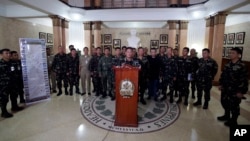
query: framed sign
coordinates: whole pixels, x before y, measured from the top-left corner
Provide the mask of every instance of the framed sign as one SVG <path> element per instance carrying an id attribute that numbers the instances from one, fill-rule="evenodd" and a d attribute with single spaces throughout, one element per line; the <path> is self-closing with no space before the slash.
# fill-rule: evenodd
<path id="1" fill-rule="evenodd" d="M 39 32 L 39 39 L 45 39 L 46 42 L 46 33 L 42 32 Z"/>
<path id="2" fill-rule="evenodd" d="M 236 38 L 235 43 L 238 44 L 244 44 L 245 32 L 239 32 L 237 33 L 236 34 Z"/>
<path id="3" fill-rule="evenodd" d="M 168 44 L 168 34 L 161 34 L 160 37 L 160 44 Z"/>
<path id="4" fill-rule="evenodd" d="M 53 34 L 47 33 L 47 43 L 53 43 Z"/>
<path id="5" fill-rule="evenodd" d="M 151 40 L 150 43 L 150 48 L 158 48 L 159 46 L 159 40 Z"/>
<path id="6" fill-rule="evenodd" d="M 235 37 L 235 33 L 229 33 L 227 39 L 227 44 L 234 44 Z"/>
<path id="7" fill-rule="evenodd" d="M 112 44 L 112 35 L 110 34 L 104 34 L 104 44 Z"/>
<path id="8" fill-rule="evenodd" d="M 120 49 L 121 45 L 121 39 L 114 39 L 113 42 L 113 48 L 119 47 Z"/>

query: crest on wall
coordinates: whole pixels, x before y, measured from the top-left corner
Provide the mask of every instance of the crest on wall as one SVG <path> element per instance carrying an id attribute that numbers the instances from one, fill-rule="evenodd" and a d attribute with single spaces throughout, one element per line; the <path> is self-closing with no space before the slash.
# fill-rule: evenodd
<path id="1" fill-rule="evenodd" d="M 134 92 L 134 87 L 135 89 L 134 85 L 130 80 L 126 79 L 124 80 L 122 80 L 120 86 L 120 95 L 124 98 L 128 98 L 132 97 Z"/>

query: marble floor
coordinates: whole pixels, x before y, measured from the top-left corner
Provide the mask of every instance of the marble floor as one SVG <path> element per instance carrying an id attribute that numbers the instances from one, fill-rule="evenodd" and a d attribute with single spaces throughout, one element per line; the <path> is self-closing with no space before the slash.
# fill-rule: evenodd
<path id="1" fill-rule="evenodd" d="M 165 129 L 156 132 L 141 134 L 128 134 L 112 132 L 94 126 L 84 119 L 80 111 L 80 106 L 83 99 L 86 95 L 82 96 L 77 95 L 71 96 L 67 96 L 63 95 L 58 97 L 53 93 L 50 100 L 43 102 L 27 106 L 23 111 L 15 113 L 13 118 L 6 119 L 0 118 L 0 140 L 3 141 L 79 141 L 130 141 L 207 141 L 229 141 L 229 128 L 224 126 L 223 122 L 217 121 L 216 117 L 223 114 L 223 110 L 219 102 L 220 94 L 217 88 L 214 86 L 211 92 L 212 96 L 208 111 L 201 108 L 194 107 L 192 106 L 193 100 L 189 99 L 189 104 L 187 107 L 180 103 L 181 114 L 177 121 Z M 243 100 L 241 106 L 241 114 L 238 120 L 238 124 L 246 124 L 250 125 L 250 95 L 246 94 L 247 100 Z M 10 102 L 8 106 L 10 109 Z"/>

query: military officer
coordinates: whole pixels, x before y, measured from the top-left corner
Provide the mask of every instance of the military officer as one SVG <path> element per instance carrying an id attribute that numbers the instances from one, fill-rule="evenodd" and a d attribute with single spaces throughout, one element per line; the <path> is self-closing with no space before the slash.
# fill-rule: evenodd
<path id="1" fill-rule="evenodd" d="M 210 50 L 206 48 L 202 50 L 202 55 L 203 57 L 198 60 L 198 69 L 196 72 L 196 76 L 197 94 L 197 102 L 196 102 L 192 105 L 197 106 L 198 106 L 202 104 L 202 93 L 204 90 L 205 103 L 204 101 L 203 109 L 207 109 L 208 107 L 209 102 L 210 98 L 210 91 L 212 87 L 212 82 L 217 72 L 218 68 L 218 66 L 215 60 L 212 59 L 209 54 L 210 54 Z"/>
<path id="2" fill-rule="evenodd" d="M 102 86 L 102 96 L 104 99 L 107 95 L 108 92 L 108 94 L 111 98 L 113 97 L 112 86 L 113 85 L 112 82 L 112 56 L 110 54 L 110 48 L 105 48 L 104 51 L 104 55 L 100 60 L 98 64 L 98 71 L 100 78 L 101 76 Z"/>
<path id="3" fill-rule="evenodd" d="M 98 65 L 99 61 L 101 58 L 102 57 L 101 53 L 101 49 L 102 48 L 98 47 L 96 49 L 96 55 L 92 56 L 92 57 L 89 63 L 89 68 L 93 82 L 94 88 L 96 92 L 96 96 L 100 96 L 98 95 L 102 94 L 102 88 L 101 79 L 98 72 Z"/>
<path id="4" fill-rule="evenodd" d="M 179 98 L 177 102 L 178 103 L 180 103 L 182 100 L 182 96 L 186 97 L 185 98 L 184 103 L 187 107 L 188 103 L 189 89 L 189 84 L 192 79 L 192 62 L 189 56 L 188 57 L 189 49 L 188 47 L 184 47 L 182 53 L 183 56 L 179 57 L 178 62 L 178 76 L 179 92 Z"/>
<path id="5" fill-rule="evenodd" d="M 222 116 L 218 117 L 218 120 L 227 122 L 223 123 L 227 126 L 233 126 L 237 125 L 237 121 L 238 117 L 240 114 L 240 106 L 241 100 L 244 94 L 246 94 L 248 90 L 248 73 L 246 65 L 240 60 L 242 53 L 242 51 L 237 47 L 230 49 L 230 62 L 226 64 L 223 70 L 219 80 L 221 93 L 221 103 L 226 113 Z"/>
<path id="6" fill-rule="evenodd" d="M 134 67 L 140 67 L 139 61 L 135 58 L 134 59 L 133 52 L 133 48 L 131 47 L 127 47 L 126 50 L 125 54 L 125 58 L 121 61 L 121 66 L 130 65 Z"/>
<path id="7" fill-rule="evenodd" d="M 159 55 L 158 53 L 157 56 L 160 60 L 161 62 L 162 63 L 166 56 L 166 47 L 162 46 L 161 46 L 159 51 Z M 159 84 L 159 91 L 160 89 L 162 93 L 164 96 L 166 92 L 166 88 L 164 92 L 164 88 L 162 87 L 165 87 L 162 82 L 163 82 L 163 78 L 161 77 L 163 73 L 160 69 L 160 77 L 159 81 L 160 79 Z"/>
<path id="8" fill-rule="evenodd" d="M 176 77 L 176 80 L 174 81 L 174 95 L 175 95 L 175 97 L 178 97 L 178 77 Z M 176 62 L 178 62 L 178 59 L 179 59 L 179 53 L 178 53 L 178 49 L 176 48 L 173 50 L 173 56 Z M 178 66 L 178 65 L 177 65 Z M 178 67 L 177 67 L 178 68 Z"/>
<path id="9" fill-rule="evenodd" d="M 122 50 L 121 55 L 123 58 L 127 55 L 125 54 L 126 52 L 126 46 L 122 46 Z"/>
<path id="10" fill-rule="evenodd" d="M 18 93 L 20 101 L 20 103 L 25 103 L 24 95 L 23 86 L 22 70 L 21 61 L 19 58 L 19 56 L 17 52 L 16 51 L 12 51 L 10 52 L 11 56 L 11 60 L 12 64 L 15 69 L 14 71 L 14 75 L 12 76 L 15 76 L 14 85 L 17 85 Z"/>
<path id="11" fill-rule="evenodd" d="M 91 60 L 91 56 L 90 56 L 88 51 L 88 47 L 84 47 L 83 51 L 84 53 L 85 54 L 80 57 L 80 73 L 81 79 L 82 91 L 83 91 L 82 95 L 86 94 L 86 92 L 89 94 L 87 95 L 91 95 L 91 87 L 90 83 L 91 81 L 90 72 L 88 68 L 90 60 Z M 87 90 L 86 89 L 87 87 Z"/>
<path id="12" fill-rule="evenodd" d="M 138 50 L 138 56 L 137 58 L 141 67 L 141 70 L 139 72 L 139 88 L 140 98 L 140 102 L 144 105 L 146 105 L 146 101 L 144 99 L 144 94 L 147 87 L 147 83 L 148 71 L 149 66 L 147 57 L 144 56 L 144 51 L 143 47 L 139 47 Z"/>
<path id="13" fill-rule="evenodd" d="M 174 99 L 173 101 L 174 82 L 176 80 L 177 74 L 177 64 L 175 59 L 172 55 L 172 49 L 173 48 L 169 47 L 167 49 L 167 55 L 163 58 L 162 59 L 161 72 L 162 70 L 162 80 L 163 78 L 162 85 L 162 90 L 163 98 L 162 96 L 161 101 L 165 100 L 166 98 L 166 94 L 167 86 L 169 86 L 170 93 L 169 91 L 170 99 L 170 103 L 173 103 Z"/>
<path id="14" fill-rule="evenodd" d="M 192 77 L 191 86 L 192 94 L 192 98 L 195 99 L 196 84 L 196 72 L 198 68 L 198 62 L 199 58 L 197 57 L 197 53 L 195 49 L 191 49 L 190 52 L 190 56 L 192 63 L 192 69 L 193 67 L 192 71 L 193 69 L 192 75 L 193 79 Z"/>
<path id="15" fill-rule="evenodd" d="M 62 82 L 63 80 L 65 90 L 65 94 L 68 95 L 67 86 L 68 88 L 68 84 L 67 69 L 68 71 L 67 66 L 68 68 L 67 61 L 67 56 L 64 51 L 64 48 L 61 46 L 59 46 L 58 49 L 58 53 L 56 54 L 52 63 L 52 70 L 56 73 L 56 77 L 57 85 L 59 91 L 57 95 L 58 96 L 60 96 L 62 93 Z"/>
<path id="16" fill-rule="evenodd" d="M 74 91 L 78 94 L 81 94 L 79 90 L 79 78 L 80 80 L 79 71 L 79 58 L 78 56 L 75 48 L 71 48 L 70 54 L 67 59 L 67 75 L 69 80 L 70 88 L 69 90 L 70 92 L 71 97 L 73 94 L 73 87 L 75 84 L 76 91 Z"/>

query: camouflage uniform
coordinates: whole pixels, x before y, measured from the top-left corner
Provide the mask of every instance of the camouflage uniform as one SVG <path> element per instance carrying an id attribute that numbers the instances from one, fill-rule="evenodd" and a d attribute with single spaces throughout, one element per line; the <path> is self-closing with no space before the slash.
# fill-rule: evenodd
<path id="1" fill-rule="evenodd" d="M 197 83 L 196 76 L 196 72 L 198 68 L 198 62 L 199 58 L 197 57 L 191 57 L 192 65 L 192 69 L 193 67 L 192 71 L 193 69 L 192 76 L 191 87 L 192 93 L 192 97 L 194 100 L 195 96 L 196 84 Z"/>
<path id="2" fill-rule="evenodd" d="M 179 92 L 178 86 L 179 88 L 178 83 L 178 74 L 176 78 L 176 79 L 173 84 L 174 89 L 175 97 L 178 97 L 178 90 Z M 179 56 L 173 56 L 175 60 L 176 63 L 178 63 L 178 62 Z M 177 73 L 178 71 L 178 64 L 177 65 Z"/>
<path id="3" fill-rule="evenodd" d="M 99 56 L 96 55 L 92 57 L 89 63 L 89 70 L 90 70 L 93 83 L 95 91 L 96 91 L 96 96 L 99 96 L 102 92 L 102 86 L 101 79 L 98 73 L 98 66 L 99 60 L 100 60 L 102 56 L 101 55 Z"/>
<path id="4" fill-rule="evenodd" d="M 196 77 L 197 91 L 197 95 L 198 99 L 196 103 L 194 103 L 195 106 L 200 105 L 201 105 L 202 97 L 202 91 L 204 91 L 204 97 L 205 99 L 204 108 L 205 110 L 208 106 L 208 103 L 210 99 L 210 91 L 212 87 L 212 82 L 216 74 L 218 69 L 218 65 L 217 65 L 216 61 L 211 58 L 207 59 L 209 60 L 204 60 L 204 58 L 202 58 L 198 60 L 198 69 L 196 73 Z"/>
<path id="5" fill-rule="evenodd" d="M 162 92 L 163 96 L 161 100 L 165 100 L 166 98 L 166 94 L 167 86 L 169 86 L 170 92 L 170 101 L 172 104 L 173 100 L 174 83 L 174 78 L 178 77 L 177 76 L 177 65 L 176 61 L 174 57 L 170 57 L 170 58 L 167 56 L 165 56 L 162 61 L 161 69 L 162 75 Z"/>
<path id="6" fill-rule="evenodd" d="M 160 73 L 160 77 L 159 81 L 160 79 L 159 84 L 159 89 L 158 90 L 160 91 L 161 89 L 162 94 L 166 93 L 166 89 L 164 93 L 163 91 L 164 91 L 163 79 L 162 75 L 163 73 L 161 68 Z M 157 57 L 160 59 L 161 63 L 161 65 L 164 60 L 166 56 L 165 54 L 157 54 Z M 159 92 L 159 93 L 160 93 L 161 92 Z"/>
<path id="7" fill-rule="evenodd" d="M 68 64 L 67 70 L 68 68 L 67 73 L 69 74 L 68 76 L 70 87 L 70 95 L 74 94 L 73 93 L 73 87 L 75 84 L 76 92 L 76 93 L 80 94 L 79 89 L 79 78 L 80 80 L 79 71 L 79 57 L 78 55 L 74 57 L 71 55 L 69 55 L 67 61 L 67 66 Z"/>
<path id="8" fill-rule="evenodd" d="M 239 104 L 241 103 L 241 99 L 236 96 L 237 93 L 246 94 L 248 90 L 248 71 L 245 64 L 241 61 L 239 60 L 238 62 L 234 63 L 230 61 L 228 64 L 226 64 L 223 70 L 219 81 L 222 88 L 221 93 L 221 104 L 225 111 L 225 113 L 224 117 L 229 120 L 230 116 L 230 111 L 232 115 L 230 121 L 237 124 L 237 119 L 240 114 L 240 108 Z"/>
<path id="9" fill-rule="evenodd" d="M 124 58 L 121 54 L 120 56 L 113 56 L 112 60 L 112 64 L 113 68 L 115 66 L 121 66 L 121 63 Z M 116 90 L 115 85 L 116 85 L 115 80 L 115 73 L 113 69 L 112 74 L 112 83 L 114 91 L 113 92 L 113 99 L 115 99 L 115 88 Z"/>
<path id="10" fill-rule="evenodd" d="M 112 56 L 110 55 L 110 56 L 106 57 L 108 56 L 103 56 L 100 60 L 98 64 L 98 72 L 101 77 L 102 85 L 103 98 L 104 97 L 107 95 L 107 92 L 111 98 L 113 96 L 112 87 L 113 89 L 112 78 L 113 71 L 112 68 Z"/>
<path id="11" fill-rule="evenodd" d="M 139 57 L 137 58 L 141 67 L 141 70 L 139 72 L 139 89 L 140 97 L 140 101 L 143 103 L 142 101 L 144 101 L 144 94 L 147 87 L 148 81 L 147 83 L 148 79 L 148 72 L 149 74 L 148 70 L 149 66 L 147 57 L 145 57 L 143 56 L 141 60 Z"/>
<path id="12" fill-rule="evenodd" d="M 2 116 L 7 113 L 8 113 L 6 108 L 7 106 L 7 104 L 9 100 L 10 91 L 11 73 L 11 63 L 3 60 L 2 58 L 0 61 L 0 73 L 1 71 L 0 76 L 0 104 L 2 112 Z"/>
<path id="13" fill-rule="evenodd" d="M 19 94 L 20 97 L 20 102 L 23 103 L 24 103 L 25 99 L 24 101 L 23 83 L 22 75 L 21 62 L 20 60 L 12 60 L 10 61 L 11 67 L 11 81 L 12 93 L 10 94 L 11 104 L 12 102 L 12 107 L 18 107 L 17 104 L 17 98 Z"/>
<path id="14" fill-rule="evenodd" d="M 183 57 L 179 57 L 178 62 L 178 77 L 177 75 L 178 79 L 179 91 L 180 92 L 178 101 L 176 102 L 178 103 L 182 101 L 182 96 L 186 97 L 185 98 L 184 104 L 187 105 L 188 105 L 189 88 L 189 84 L 191 80 L 187 78 L 192 74 L 193 70 L 192 69 L 192 62 L 190 58 L 189 57 L 185 58 Z"/>
<path id="15" fill-rule="evenodd" d="M 67 87 L 68 87 L 68 83 L 67 70 L 68 70 L 67 67 L 68 67 L 67 62 L 67 55 L 63 53 L 64 54 L 58 54 L 60 53 L 56 54 L 52 63 L 52 69 L 56 74 L 57 85 L 59 90 L 58 96 L 59 95 L 62 93 L 62 79 L 64 84 L 65 90 L 65 94 L 68 94 Z"/>
<path id="16" fill-rule="evenodd" d="M 128 61 L 125 57 L 121 62 L 122 65 L 130 65 L 134 67 L 140 67 L 140 64 L 137 58 L 136 60 L 135 58 L 130 61 Z"/>

